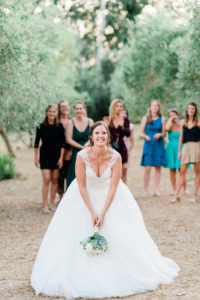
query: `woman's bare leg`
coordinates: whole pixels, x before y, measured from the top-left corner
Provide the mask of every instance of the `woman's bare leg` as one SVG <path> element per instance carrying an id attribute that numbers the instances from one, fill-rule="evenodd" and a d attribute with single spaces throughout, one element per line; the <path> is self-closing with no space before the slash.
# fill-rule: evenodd
<path id="1" fill-rule="evenodd" d="M 48 201 L 48 195 L 49 187 L 51 179 L 51 171 L 47 169 L 43 169 L 41 170 L 43 179 L 42 191 L 42 194 L 43 208 L 46 207 L 47 207 Z"/>
<path id="2" fill-rule="evenodd" d="M 156 166 L 155 169 L 155 196 L 159 196 L 160 194 L 159 195 L 159 190 L 161 175 L 161 168 L 160 166 Z"/>
<path id="3" fill-rule="evenodd" d="M 54 206 L 55 198 L 57 190 L 58 178 L 58 169 L 54 169 L 56 170 L 52 170 L 51 173 L 51 188 L 50 201 L 50 205 Z"/>
<path id="4" fill-rule="evenodd" d="M 174 194 L 176 193 L 176 169 L 170 169 L 170 179 L 172 187 Z"/>
<path id="5" fill-rule="evenodd" d="M 144 179 L 144 196 L 147 196 L 148 192 L 149 184 L 150 180 L 151 166 L 145 166 Z"/>
<path id="6" fill-rule="evenodd" d="M 175 197 L 179 197 L 179 194 L 181 189 L 184 184 L 185 178 L 186 178 L 186 174 L 188 169 L 188 165 L 190 164 L 182 164 L 181 166 L 180 173 L 178 181 L 177 186 Z"/>
<path id="7" fill-rule="evenodd" d="M 122 177 L 121 178 L 125 184 L 127 181 L 127 167 L 126 169 L 125 164 L 122 164 Z"/>
<path id="8" fill-rule="evenodd" d="M 195 178 L 195 182 L 194 191 L 192 197 L 192 199 L 196 200 L 197 195 L 200 183 L 200 163 L 195 163 L 194 166 Z"/>

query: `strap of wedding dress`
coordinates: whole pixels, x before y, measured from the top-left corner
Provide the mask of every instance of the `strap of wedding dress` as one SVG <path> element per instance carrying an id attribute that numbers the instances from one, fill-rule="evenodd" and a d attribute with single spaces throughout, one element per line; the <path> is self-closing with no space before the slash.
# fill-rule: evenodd
<path id="1" fill-rule="evenodd" d="M 80 156 L 86 165 L 89 165 L 89 160 L 87 150 L 86 148 L 78 152 L 78 156 L 79 154 Z"/>
<path id="2" fill-rule="evenodd" d="M 113 152 L 110 164 L 111 168 L 113 167 L 117 160 L 120 156 L 120 154 L 115 150 L 113 150 Z"/>

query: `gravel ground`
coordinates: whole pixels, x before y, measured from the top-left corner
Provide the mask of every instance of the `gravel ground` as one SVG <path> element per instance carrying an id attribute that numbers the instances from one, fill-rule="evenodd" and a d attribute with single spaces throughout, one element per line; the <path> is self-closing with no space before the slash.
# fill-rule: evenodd
<path id="1" fill-rule="evenodd" d="M 138 128 L 136 128 L 136 146 L 133 151 L 131 157 L 131 167 L 129 170 L 128 185 L 133 193 L 142 211 L 147 229 L 158 246 L 162 254 L 168 256 L 176 261 L 181 268 L 180 276 L 171 284 L 159 286 L 157 290 L 143 294 L 134 295 L 122 299 L 147 300 L 172 300 L 176 299 L 191 300 L 200 300 L 200 195 L 197 203 L 188 203 L 189 196 L 182 196 L 182 202 L 174 205 L 169 203 L 171 190 L 170 186 L 168 170 L 162 169 L 162 177 L 160 190 L 161 194 L 160 198 L 153 197 L 153 171 L 152 176 L 150 194 L 148 198 L 143 198 L 143 184 L 142 180 L 143 174 L 143 170 L 140 166 L 140 161 L 143 142 L 138 137 Z M 21 175 L 19 178 L 0 182 L 0 280 L 0 300 L 15 299 L 15 300 L 44 299 L 54 299 L 56 298 L 40 296 L 36 297 L 30 285 L 30 277 L 32 268 L 41 240 L 53 215 L 41 215 L 41 178 L 40 171 L 34 167 L 33 160 L 33 150 L 17 144 L 15 146 L 17 157 L 15 161 L 17 170 Z M 193 171 L 190 170 L 188 176 L 188 189 L 191 193 L 193 186 Z M 0 142 L 1 152 L 5 150 Z"/>

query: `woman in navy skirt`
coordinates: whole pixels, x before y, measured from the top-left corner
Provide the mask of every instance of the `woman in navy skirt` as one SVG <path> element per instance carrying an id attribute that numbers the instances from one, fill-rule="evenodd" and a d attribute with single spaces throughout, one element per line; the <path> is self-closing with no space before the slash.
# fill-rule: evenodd
<path id="1" fill-rule="evenodd" d="M 151 167 L 155 167 L 155 191 L 154 196 L 160 196 L 159 192 L 159 188 L 161 175 L 161 166 L 166 166 L 166 154 L 163 137 L 165 136 L 165 123 L 166 123 L 165 119 L 162 115 L 160 102 L 157 100 L 151 100 L 147 113 L 143 118 L 141 124 L 141 129 L 140 136 L 145 139 L 142 156 L 141 165 L 145 167 L 144 182 L 144 196 L 147 196 L 150 178 Z"/>

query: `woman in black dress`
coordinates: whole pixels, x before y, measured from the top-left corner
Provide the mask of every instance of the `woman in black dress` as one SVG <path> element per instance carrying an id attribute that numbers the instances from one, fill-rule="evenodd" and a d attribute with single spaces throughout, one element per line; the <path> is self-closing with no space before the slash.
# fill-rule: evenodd
<path id="1" fill-rule="evenodd" d="M 42 173 L 43 181 L 42 194 L 43 206 L 42 210 L 44 214 L 50 213 L 50 210 L 55 211 L 55 207 L 54 202 L 57 188 L 58 176 L 58 171 L 62 166 L 63 162 L 63 158 L 65 146 L 65 135 L 64 128 L 62 124 L 58 122 L 57 115 L 57 107 L 54 105 L 49 105 L 46 111 L 46 116 L 43 122 L 37 127 L 36 131 L 35 146 L 35 164 L 38 168 L 40 167 Z M 48 193 L 50 183 L 51 185 L 50 202 L 48 208 Z M 40 139 L 42 140 L 42 144 L 40 148 L 40 158 L 38 158 L 38 151 Z"/>
<path id="2" fill-rule="evenodd" d="M 109 111 L 109 129 L 111 137 L 111 143 L 112 147 L 120 153 L 122 158 L 122 179 L 126 184 L 126 164 L 128 160 L 128 151 L 124 141 L 125 136 L 129 137 L 130 135 L 130 123 L 128 118 L 123 116 L 121 113 L 124 108 L 123 100 L 119 99 L 115 99 L 117 100 L 113 100 L 110 106 Z"/>

